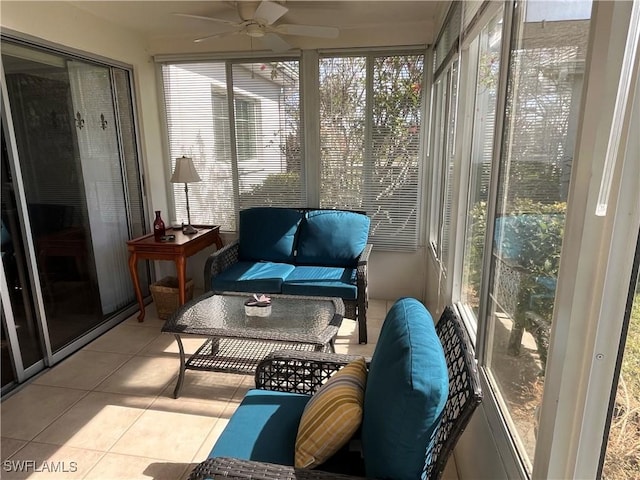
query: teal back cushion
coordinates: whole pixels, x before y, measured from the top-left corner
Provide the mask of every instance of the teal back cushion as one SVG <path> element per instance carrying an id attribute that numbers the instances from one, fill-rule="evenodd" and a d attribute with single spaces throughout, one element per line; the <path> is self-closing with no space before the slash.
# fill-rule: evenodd
<path id="1" fill-rule="evenodd" d="M 362 430 L 362 446 L 367 477 L 402 479 L 420 479 L 425 463 L 426 450 L 431 434 L 438 424 L 448 396 L 448 372 L 443 350 L 430 314 L 420 302 L 411 298 L 402 298 L 395 303 L 386 316 L 371 362 L 365 391 Z"/>
<path id="2" fill-rule="evenodd" d="M 296 263 L 300 265 L 319 265 L 333 267 L 357 267 L 357 259 L 366 246 L 369 232 L 370 220 L 366 215 L 354 212 L 335 210 L 312 210 L 307 213 L 300 227 L 297 249 Z"/>
<path id="3" fill-rule="evenodd" d="M 294 244 L 297 231 L 303 216 L 303 211 L 294 209 L 267 207 L 256 207 L 240 211 L 239 238 L 239 256 L 242 261 L 266 261 L 288 263 L 294 263 Z"/>

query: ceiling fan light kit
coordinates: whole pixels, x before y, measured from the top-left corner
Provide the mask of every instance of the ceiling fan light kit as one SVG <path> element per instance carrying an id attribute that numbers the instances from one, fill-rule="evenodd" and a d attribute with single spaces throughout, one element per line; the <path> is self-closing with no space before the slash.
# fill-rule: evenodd
<path id="1" fill-rule="evenodd" d="M 272 1 L 264 0 L 254 10 L 255 2 L 236 2 L 237 13 L 242 21 L 236 22 L 220 18 L 182 13 L 174 13 L 178 16 L 224 24 L 232 26 L 235 30 L 218 33 L 195 39 L 194 42 L 198 43 L 208 40 L 238 34 L 243 34 L 253 38 L 259 38 L 266 47 L 277 52 L 283 52 L 293 47 L 279 35 L 286 35 L 303 36 L 319 38 L 337 38 L 339 33 L 338 28 L 325 26 L 293 24 L 274 25 L 275 22 L 288 12 L 288 8 Z"/>

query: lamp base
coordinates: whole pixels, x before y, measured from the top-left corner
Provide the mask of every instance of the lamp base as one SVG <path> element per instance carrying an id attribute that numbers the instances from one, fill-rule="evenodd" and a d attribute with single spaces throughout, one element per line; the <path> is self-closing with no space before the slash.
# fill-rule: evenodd
<path id="1" fill-rule="evenodd" d="M 192 225 L 188 224 L 183 227 L 183 233 L 187 235 L 192 235 L 198 233 L 198 230 L 193 227 Z"/>

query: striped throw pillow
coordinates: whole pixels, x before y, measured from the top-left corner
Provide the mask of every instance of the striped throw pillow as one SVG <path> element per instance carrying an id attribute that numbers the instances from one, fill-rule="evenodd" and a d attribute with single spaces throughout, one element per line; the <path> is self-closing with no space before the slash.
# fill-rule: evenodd
<path id="1" fill-rule="evenodd" d="M 295 446 L 295 468 L 313 468 L 325 462 L 343 446 L 347 443 L 359 427 L 362 421 L 363 401 L 367 372 L 366 361 L 362 358 L 348 364 L 332 376 L 311 398 L 304 409 L 299 426 Z"/>

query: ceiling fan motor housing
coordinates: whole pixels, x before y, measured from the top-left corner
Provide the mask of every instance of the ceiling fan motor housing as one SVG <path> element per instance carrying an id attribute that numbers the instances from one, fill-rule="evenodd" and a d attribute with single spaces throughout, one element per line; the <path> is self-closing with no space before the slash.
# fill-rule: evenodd
<path id="1" fill-rule="evenodd" d="M 251 23 L 246 26 L 245 31 L 246 34 L 252 37 L 257 37 L 255 38 L 263 37 L 264 35 L 264 30 L 262 26 L 258 23 Z"/>

